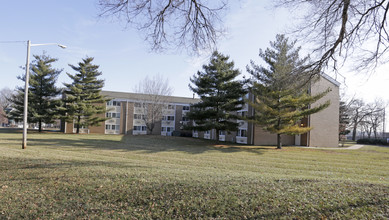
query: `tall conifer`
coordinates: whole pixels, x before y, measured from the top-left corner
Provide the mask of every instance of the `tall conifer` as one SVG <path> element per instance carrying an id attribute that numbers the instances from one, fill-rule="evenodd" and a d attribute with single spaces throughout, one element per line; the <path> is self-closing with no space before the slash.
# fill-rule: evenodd
<path id="1" fill-rule="evenodd" d="M 80 133 L 80 128 L 91 126 L 97 126 L 102 122 L 106 120 L 104 117 L 99 117 L 99 114 L 102 114 L 106 112 L 106 101 L 105 97 L 101 95 L 101 90 L 104 85 L 104 80 L 96 79 L 103 74 L 98 71 L 99 66 L 92 64 L 93 58 L 87 57 L 76 66 L 69 64 L 72 69 L 77 72 L 75 75 L 67 74 L 73 81 L 72 83 L 64 83 L 65 87 L 65 95 L 64 102 L 65 104 L 63 109 L 66 113 L 65 119 L 69 122 L 73 123 L 76 128 L 76 133 Z"/>
<path id="2" fill-rule="evenodd" d="M 267 48 L 264 52 L 260 50 L 260 56 L 269 67 L 258 66 L 251 60 L 251 67 L 246 68 L 252 76 L 252 92 L 255 97 L 255 102 L 248 102 L 255 110 L 255 115 L 251 118 L 253 122 L 261 126 L 265 130 L 277 134 L 277 148 L 281 150 L 282 146 L 281 134 L 293 135 L 306 133 L 313 128 L 301 125 L 300 120 L 329 106 L 329 101 L 315 107 L 310 106 L 324 96 L 330 91 L 329 89 L 315 95 L 309 94 L 309 86 L 311 82 L 312 73 L 305 69 L 305 65 L 308 61 L 308 56 L 300 60 L 299 53 L 300 48 L 294 49 L 295 42 L 290 42 L 282 35 L 277 35 L 276 41 L 270 43 L 272 48 Z"/>
<path id="3" fill-rule="evenodd" d="M 55 119 L 59 117 L 58 107 L 60 106 L 59 94 L 61 93 L 61 90 L 55 86 L 58 76 L 63 71 L 52 67 L 52 64 L 58 60 L 45 55 L 34 55 L 35 59 L 32 64 L 30 73 L 28 99 L 28 123 L 38 123 L 39 132 L 42 132 L 42 123 L 53 123 Z M 14 118 L 21 120 L 23 115 L 24 103 L 24 87 L 19 87 L 17 93 L 12 98 L 14 110 L 11 113 Z M 18 76 L 18 78 L 25 82 L 25 76 Z"/>
<path id="4" fill-rule="evenodd" d="M 230 61 L 228 56 L 225 56 L 215 51 L 210 58 L 210 63 L 203 66 L 203 72 L 198 71 L 190 80 L 194 85 L 189 85 L 190 89 L 199 96 L 200 96 L 201 102 L 192 105 L 191 109 L 188 115 L 189 119 L 193 120 L 196 124 L 191 129 L 202 131 L 214 129 L 216 130 L 216 140 L 219 141 L 219 131 L 224 131 L 228 132 L 237 130 L 239 124 L 236 122 L 237 116 L 235 112 L 242 109 L 244 104 L 243 98 L 247 92 L 244 88 L 245 81 L 235 79 L 241 74 L 239 70 L 234 68 L 234 63 Z"/>

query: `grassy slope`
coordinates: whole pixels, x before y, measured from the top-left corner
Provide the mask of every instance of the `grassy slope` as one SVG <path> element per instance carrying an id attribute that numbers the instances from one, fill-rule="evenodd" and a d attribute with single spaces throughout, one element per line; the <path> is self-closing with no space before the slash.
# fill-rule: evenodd
<path id="1" fill-rule="evenodd" d="M 389 218 L 389 148 L 368 146 L 358 150 L 319 150 L 288 147 L 280 151 L 270 147 L 241 146 L 237 145 L 215 146 L 210 142 L 194 139 L 151 136 L 77 135 L 51 134 L 29 134 L 29 149 L 21 150 L 21 134 L 9 133 L 0 130 L 0 218 L 148 218 L 319 218 Z"/>

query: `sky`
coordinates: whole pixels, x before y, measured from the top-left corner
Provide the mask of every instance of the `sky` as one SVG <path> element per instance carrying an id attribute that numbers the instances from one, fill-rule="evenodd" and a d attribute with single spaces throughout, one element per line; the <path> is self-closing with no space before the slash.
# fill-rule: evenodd
<path id="1" fill-rule="evenodd" d="M 103 73 L 101 78 L 105 80 L 104 90 L 126 92 L 134 92 L 134 89 L 145 76 L 161 75 L 168 79 L 174 96 L 192 97 L 193 93 L 189 89 L 190 78 L 208 62 L 211 51 L 204 51 L 197 56 L 187 54 L 185 50 L 179 51 L 169 50 L 162 53 L 151 52 L 149 43 L 144 41 L 144 35 L 135 28 L 127 27 L 125 23 L 112 18 L 99 18 L 98 0 L 81 1 L 77 0 L 68 0 L 64 1 L 56 0 L 24 0 L 20 1 L 3 1 L 0 17 L 0 89 L 6 87 L 13 89 L 17 86 L 23 86 L 23 82 L 16 77 L 25 73 L 20 67 L 26 64 L 26 41 L 30 39 L 32 44 L 55 43 L 66 45 L 66 50 L 54 45 L 31 47 L 31 55 L 40 55 L 44 53 L 59 60 L 53 66 L 63 70 L 58 79 L 58 86 L 62 87 L 62 83 L 70 81 L 66 73 L 75 74 L 68 64 L 75 65 L 86 57 L 94 57 L 94 64 L 100 65 L 99 70 Z M 271 0 L 244 0 L 234 1 L 230 0 L 231 5 L 223 18 L 226 30 L 226 34 L 217 44 L 218 51 L 229 56 L 235 63 L 235 67 L 241 70 L 242 74 L 247 75 L 246 67 L 252 60 L 260 65 L 261 61 L 258 56 L 259 49 L 267 49 L 270 41 L 274 41 L 276 34 L 282 33 L 292 26 L 295 17 L 289 11 L 281 9 L 273 10 Z M 358 97 L 364 99 L 367 103 L 379 98 L 389 103 L 389 65 L 380 66 L 373 74 L 351 72 L 344 68 L 340 70 L 341 75 L 327 72 L 341 83 L 341 90 L 349 97 Z"/>

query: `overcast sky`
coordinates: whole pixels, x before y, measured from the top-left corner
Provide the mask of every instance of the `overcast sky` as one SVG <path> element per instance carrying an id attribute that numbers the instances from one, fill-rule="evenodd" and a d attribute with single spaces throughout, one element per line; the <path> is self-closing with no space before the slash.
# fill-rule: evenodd
<path id="1" fill-rule="evenodd" d="M 127 92 L 133 92 L 134 88 L 145 76 L 159 74 L 169 79 L 170 84 L 174 90 L 173 95 L 192 97 L 192 92 L 188 89 L 189 78 L 208 62 L 210 51 L 205 51 L 199 56 L 188 56 L 186 52 L 168 51 L 161 53 L 150 52 L 150 46 L 144 40 L 144 36 L 135 29 L 125 28 L 125 23 L 110 19 L 98 17 L 99 11 L 97 4 L 98 0 L 81 1 L 77 0 L 68 0 L 64 1 L 56 0 L 24 0 L 20 1 L 6 1 L 2 3 L 2 11 L 0 15 L 0 89 L 6 87 L 13 89 L 24 84 L 15 77 L 25 73 L 19 66 L 24 66 L 26 61 L 26 41 L 30 39 L 33 44 L 44 43 L 58 43 L 66 45 L 68 49 L 62 49 L 55 46 L 37 46 L 31 48 L 31 55 L 41 55 L 44 51 L 52 57 L 60 59 L 54 66 L 64 70 L 58 80 L 58 85 L 62 86 L 62 82 L 70 82 L 65 72 L 75 74 L 67 64 L 76 64 L 87 56 L 95 58 L 94 63 L 100 66 L 105 84 L 104 90 Z M 217 47 L 220 52 L 231 57 L 237 68 L 246 74 L 246 65 L 252 60 L 259 64 L 258 50 L 269 48 L 269 41 L 273 41 L 277 33 L 282 33 L 293 24 L 294 16 L 289 14 L 287 10 L 274 10 L 271 6 L 271 1 L 241 0 L 239 1 L 229 1 L 232 5 L 224 18 L 227 35 L 218 43 Z M 361 97 L 368 102 L 380 97 L 388 103 L 389 85 L 389 65 L 382 66 L 373 74 L 369 74 L 349 72 L 346 68 L 340 70 L 342 76 L 327 72 L 338 80 L 349 96 Z"/>

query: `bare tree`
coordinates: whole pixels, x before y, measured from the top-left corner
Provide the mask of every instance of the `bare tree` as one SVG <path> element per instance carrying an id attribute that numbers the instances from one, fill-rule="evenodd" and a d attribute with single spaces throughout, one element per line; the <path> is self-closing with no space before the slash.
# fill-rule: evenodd
<path id="1" fill-rule="evenodd" d="M 356 141 L 356 137 L 358 126 L 360 126 L 362 122 L 363 123 L 365 119 L 370 113 L 367 109 L 365 104 L 363 100 L 359 99 L 352 99 L 349 103 L 349 108 L 351 111 L 351 123 L 350 123 L 352 130 L 352 140 Z"/>
<path id="2" fill-rule="evenodd" d="M 364 121 L 365 126 L 365 130 L 369 131 L 368 132 L 368 137 L 370 138 L 372 133 L 374 134 L 374 138 L 378 138 L 378 132 L 381 127 L 383 123 L 384 117 L 384 110 L 386 106 L 385 105 L 384 101 L 380 99 L 376 99 L 374 102 L 367 105 L 367 110 L 370 114 L 369 113 Z"/>
<path id="3" fill-rule="evenodd" d="M 356 68 L 373 69 L 379 64 L 388 62 L 389 42 L 388 17 L 389 0 L 362 0 L 358 1 L 344 0 L 331 0 L 327 1 L 317 0 L 277 0 L 279 6 L 297 9 L 298 13 L 305 11 L 304 22 L 297 29 L 295 33 L 301 34 L 301 38 L 316 44 L 314 51 L 320 56 L 315 64 L 314 62 L 315 67 L 320 69 L 325 66 L 332 66 L 335 70 L 346 61 L 349 56 L 356 59 Z"/>
<path id="4" fill-rule="evenodd" d="M 153 50 L 159 51 L 171 46 L 171 45 L 184 47 L 196 53 L 202 49 L 213 47 L 216 41 L 223 31 L 220 15 L 226 7 L 226 3 L 222 0 L 211 1 L 197 0 L 99 0 L 99 4 L 101 11 L 100 16 L 112 16 L 116 17 L 120 20 L 124 19 L 127 23 L 133 25 L 140 30 L 145 32 L 146 38 L 151 44 Z"/>
<path id="5" fill-rule="evenodd" d="M 152 133 L 156 124 L 162 120 L 163 112 L 170 100 L 171 95 L 173 90 L 169 85 L 168 79 L 164 79 L 161 75 L 156 75 L 151 78 L 147 77 L 143 79 L 135 89 L 135 92 L 140 93 L 142 98 L 139 100 L 139 104 L 138 108 L 141 108 L 142 115 L 138 119 L 142 119 L 150 135 Z"/>
<path id="6" fill-rule="evenodd" d="M 10 100 L 14 92 L 10 89 L 7 87 L 6 87 L 0 90 L 0 108 L 2 111 L 3 116 L 5 117 L 5 113 L 6 109 L 10 107 L 12 103 L 11 100 Z"/>
<path id="7" fill-rule="evenodd" d="M 365 120 L 361 122 L 360 123 L 362 129 L 363 139 L 365 136 L 364 137 L 365 132 L 367 134 L 367 138 L 369 139 L 371 138 L 372 130 L 371 122 L 369 120 Z"/>

